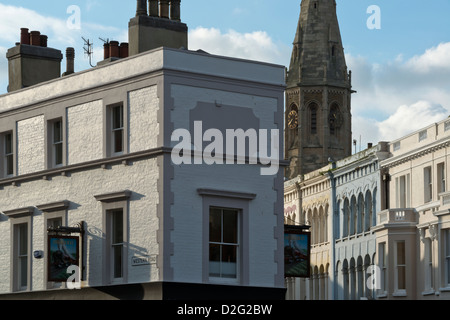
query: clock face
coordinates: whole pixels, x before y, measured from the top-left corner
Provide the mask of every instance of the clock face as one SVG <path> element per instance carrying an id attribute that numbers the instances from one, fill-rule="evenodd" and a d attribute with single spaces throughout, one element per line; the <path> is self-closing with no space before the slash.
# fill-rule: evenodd
<path id="1" fill-rule="evenodd" d="M 334 110 L 330 113 L 329 118 L 329 122 L 331 126 L 335 128 L 339 128 L 342 124 L 343 120 L 342 114 L 337 110 Z"/>
<path id="2" fill-rule="evenodd" d="M 298 115 L 297 111 L 294 110 L 290 112 L 288 116 L 288 126 L 290 129 L 294 129 L 298 127 Z"/>

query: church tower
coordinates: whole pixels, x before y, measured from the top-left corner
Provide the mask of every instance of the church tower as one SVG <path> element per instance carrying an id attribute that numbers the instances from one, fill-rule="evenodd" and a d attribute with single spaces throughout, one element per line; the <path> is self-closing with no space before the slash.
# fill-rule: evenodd
<path id="1" fill-rule="evenodd" d="M 336 0 L 302 0 L 300 16 L 294 41 L 291 60 L 286 80 L 287 86 L 285 116 L 286 125 L 285 130 L 285 156 L 290 162 L 290 166 L 286 168 L 285 175 L 288 179 L 316 170 L 328 164 L 331 159 L 335 161 L 351 155 L 352 138 L 351 125 L 351 96 L 353 92 L 351 88 L 351 73 L 347 69 L 336 11 Z"/>

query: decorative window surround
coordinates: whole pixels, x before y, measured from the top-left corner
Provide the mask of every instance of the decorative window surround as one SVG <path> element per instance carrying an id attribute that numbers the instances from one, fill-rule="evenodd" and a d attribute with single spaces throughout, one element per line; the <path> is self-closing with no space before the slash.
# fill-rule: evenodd
<path id="1" fill-rule="evenodd" d="M 252 200 L 256 198 L 256 194 L 250 193 L 231 191 L 212 189 L 206 189 L 200 188 L 202 189 L 197 189 L 198 194 L 202 196 L 213 196 L 220 197 L 235 198 L 239 199 Z"/>
<path id="2" fill-rule="evenodd" d="M 35 206 L 41 211 L 46 212 L 50 212 L 66 210 L 69 206 L 70 202 L 68 200 L 64 200 L 62 201 L 46 204 Z"/>
<path id="3" fill-rule="evenodd" d="M 12 209 L 14 210 L 3 211 L 3 214 L 11 218 L 19 218 L 23 217 L 30 216 L 32 215 L 34 211 L 34 207 L 24 207 L 26 208 Z"/>
<path id="4" fill-rule="evenodd" d="M 120 201 L 124 201 L 129 199 L 131 195 L 131 191 L 127 190 L 116 192 L 106 194 L 98 195 L 94 196 L 97 201 L 99 201 L 108 203 Z"/>

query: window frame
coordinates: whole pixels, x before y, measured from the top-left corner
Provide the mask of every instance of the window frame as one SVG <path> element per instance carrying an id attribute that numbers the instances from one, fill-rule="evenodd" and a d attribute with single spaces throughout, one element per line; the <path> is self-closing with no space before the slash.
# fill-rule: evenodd
<path id="1" fill-rule="evenodd" d="M 8 130 L 0 133 L 0 154 L 1 158 L 0 169 L 0 178 L 9 178 L 14 176 L 16 171 L 16 166 L 15 161 L 16 157 L 15 155 L 16 151 L 15 142 L 15 137 L 14 130 Z M 11 152 L 7 153 L 6 149 L 7 145 L 6 138 L 9 134 L 11 137 Z M 12 159 L 11 160 L 12 172 L 8 174 L 8 158 Z"/>
<path id="2" fill-rule="evenodd" d="M 104 139 L 105 146 L 104 153 L 105 157 L 113 157 L 123 155 L 128 153 L 128 130 L 128 109 L 127 105 L 124 101 L 114 102 L 116 103 L 105 104 L 105 117 L 104 115 L 105 141 Z M 115 128 L 114 121 L 115 108 L 121 108 L 121 127 Z M 121 142 L 122 146 L 122 150 L 117 152 L 115 150 L 115 137 L 118 132 L 121 132 L 122 141 Z"/>
<path id="3" fill-rule="evenodd" d="M 385 296 L 387 295 L 388 287 L 388 269 L 387 271 L 388 261 L 387 244 L 386 242 L 382 242 L 378 244 L 378 262 L 380 269 L 381 273 L 380 277 L 381 277 L 380 281 L 381 287 L 382 288 L 378 289 L 377 296 Z"/>
<path id="4" fill-rule="evenodd" d="M 32 213 L 32 208 L 24 208 L 26 209 L 14 210 L 17 211 L 10 215 L 4 212 L 7 215 L 11 217 L 11 234 L 12 244 L 10 249 L 11 251 L 11 283 L 10 281 L 11 292 L 25 292 L 31 290 L 31 257 L 32 241 L 31 237 L 32 219 L 31 217 Z M 18 243 L 18 238 L 21 234 L 18 234 L 18 228 L 26 224 L 27 240 L 26 238 L 27 248 L 25 257 L 27 263 L 26 278 L 27 282 L 25 286 L 20 285 L 21 277 L 19 267 L 19 261 L 20 257 L 18 252 L 20 243 Z"/>
<path id="5" fill-rule="evenodd" d="M 426 166 L 428 167 L 424 167 L 423 171 L 424 183 L 424 203 L 432 202 L 433 198 L 433 171 L 431 166 Z M 428 176 L 428 181 L 427 179 Z"/>
<path id="6" fill-rule="evenodd" d="M 124 274 L 124 252 L 125 244 L 124 233 L 125 235 L 124 226 L 124 208 L 116 208 L 114 209 L 110 209 L 106 211 L 107 219 L 107 236 L 109 255 L 109 259 L 110 277 L 111 283 L 123 282 Z M 121 227 L 120 233 L 121 241 L 115 240 L 115 236 L 117 231 L 115 228 L 121 219 L 121 224 L 118 226 Z M 120 276 L 116 276 L 116 271 L 117 262 L 119 262 L 120 266 Z M 117 261 L 116 250 L 114 250 L 119 247 L 120 253 L 120 261 Z M 118 216 L 116 219 L 116 214 Z"/>
<path id="7" fill-rule="evenodd" d="M 209 262 L 209 279 L 212 279 L 214 281 L 226 282 L 230 281 L 231 283 L 238 282 L 239 277 L 240 253 L 240 230 L 241 210 L 232 208 L 227 208 L 210 206 L 210 218 L 209 222 L 211 225 L 211 214 L 212 210 L 220 210 L 220 217 L 221 221 L 220 224 L 221 228 L 220 233 L 220 241 L 213 241 L 211 238 L 211 227 L 209 230 L 209 254 L 211 255 L 211 250 L 211 246 L 220 246 L 220 253 L 219 270 L 220 276 L 213 276 L 211 273 L 211 257 L 210 255 Z M 225 246 L 229 247 L 233 247 L 236 251 L 236 277 L 225 277 L 223 274 L 223 266 L 224 261 L 222 261 L 222 250 Z M 225 234 L 224 225 L 224 219 L 225 211 L 232 211 L 236 213 L 236 230 L 234 230 L 236 234 L 236 242 L 226 242 L 224 239 L 224 232 Z"/>
<path id="8" fill-rule="evenodd" d="M 444 279 L 444 287 L 446 288 L 450 288 L 450 229 L 444 229 L 444 240 L 445 238 L 444 247 L 444 274 L 445 272 Z"/>
<path id="9" fill-rule="evenodd" d="M 204 283 L 217 284 L 230 284 L 249 285 L 249 231 L 249 203 L 257 196 L 254 194 L 219 190 L 205 189 L 198 189 L 197 192 L 202 198 L 202 216 L 203 224 L 202 229 L 203 233 L 202 240 L 203 246 L 202 253 L 202 279 Z M 237 271 L 238 275 L 237 279 L 223 279 L 214 277 L 210 277 L 209 266 L 209 219 L 211 207 L 226 208 L 236 210 L 240 213 L 238 217 L 239 233 L 239 243 Z"/>
<path id="10" fill-rule="evenodd" d="M 407 269 L 406 252 L 407 250 L 406 245 L 406 241 L 404 240 L 398 240 L 394 242 L 394 295 L 399 296 L 406 296 L 407 284 Z M 404 247 L 403 252 L 403 259 L 404 263 L 402 264 L 399 263 L 399 244 L 403 244 Z M 404 284 L 404 288 L 400 288 L 399 286 L 400 282 L 400 278 L 399 269 L 403 268 L 402 280 Z"/>
<path id="11" fill-rule="evenodd" d="M 437 164 L 437 178 L 438 182 L 437 187 L 438 188 L 437 193 L 439 194 L 445 192 L 446 192 L 447 188 L 446 187 L 446 166 L 445 162 L 442 162 Z"/>
<path id="12" fill-rule="evenodd" d="M 129 201 L 131 193 L 128 189 L 123 191 L 115 192 L 107 194 L 97 195 L 94 196 L 96 200 L 102 202 L 102 231 L 105 235 L 102 251 L 103 251 L 103 270 L 102 274 L 103 278 L 102 280 L 105 285 L 118 284 L 124 284 L 128 283 L 128 255 L 129 227 L 128 223 L 129 215 Z M 122 218 L 123 233 L 122 262 L 122 277 L 118 278 L 114 278 L 114 270 L 111 264 L 112 258 L 112 250 L 110 245 L 112 242 L 111 232 L 112 222 L 110 212 L 121 209 L 123 211 Z"/>
<path id="13" fill-rule="evenodd" d="M 56 168 L 61 167 L 65 165 L 65 158 L 64 156 L 65 152 L 64 144 L 65 140 L 64 129 L 65 128 L 63 118 L 58 118 L 47 121 L 48 128 L 48 145 L 49 143 L 48 150 L 48 164 L 49 168 Z M 55 140 L 55 127 L 56 123 L 61 123 L 60 132 L 60 140 L 58 141 Z M 57 160 L 57 145 L 60 145 L 60 149 L 61 155 L 60 154 L 61 159 L 61 163 L 57 163 L 56 158 Z"/>

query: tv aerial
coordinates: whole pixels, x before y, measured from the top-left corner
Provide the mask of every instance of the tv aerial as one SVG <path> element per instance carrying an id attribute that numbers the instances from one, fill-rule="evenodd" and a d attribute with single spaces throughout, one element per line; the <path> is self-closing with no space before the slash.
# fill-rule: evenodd
<path id="1" fill-rule="evenodd" d="M 91 67 L 95 67 L 92 64 L 93 47 L 93 43 L 91 43 L 89 39 L 86 40 L 83 36 L 82 38 L 84 42 L 84 47 L 83 47 L 85 54 L 89 59 L 89 63 Z"/>
<path id="2" fill-rule="evenodd" d="M 100 37 L 99 38 L 100 40 L 106 44 L 109 44 L 110 41 L 108 37 L 106 40 Z"/>

